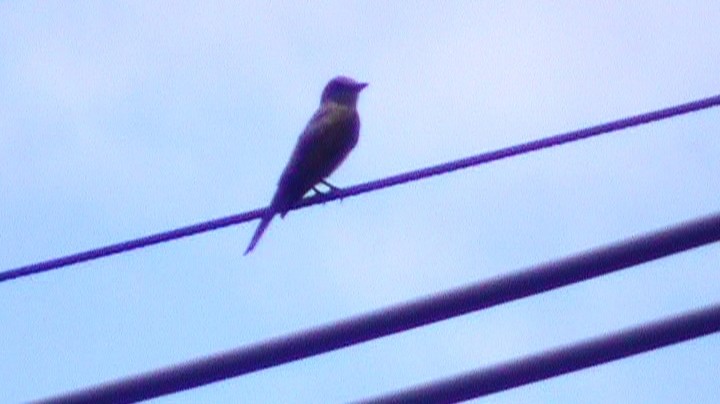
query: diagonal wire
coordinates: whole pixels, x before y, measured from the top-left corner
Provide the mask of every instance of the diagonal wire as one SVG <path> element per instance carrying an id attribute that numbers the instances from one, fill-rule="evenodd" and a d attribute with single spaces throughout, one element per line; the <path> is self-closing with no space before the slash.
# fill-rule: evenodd
<path id="1" fill-rule="evenodd" d="M 447 403 L 463 401 L 485 396 L 624 358 L 715 333 L 720 332 L 720 303 L 708 307 L 624 330 L 489 367 L 479 369 L 445 379 L 420 385 L 396 392 L 358 402 L 364 404 L 427 403 Z"/>
<path id="2" fill-rule="evenodd" d="M 586 128 L 524 143 L 430 167 L 412 171 L 353 186 L 337 191 L 304 199 L 291 210 L 347 197 L 353 196 L 482 164 L 608 133 L 681 115 L 706 109 L 720 105 L 720 95 L 706 98 L 651 112 L 625 118 Z M 0 283 L 14 279 L 137 249 L 233 225 L 260 218 L 267 208 L 262 208 L 239 214 L 216 219 L 93 249 L 0 272 Z"/>
<path id="3" fill-rule="evenodd" d="M 720 212 L 712 215 L 653 232 L 503 276 L 469 285 L 293 334 L 272 339 L 142 374 L 49 398 L 41 402 L 58 403 L 132 402 L 178 392 L 306 358 L 455 317 L 611 273 L 626 268 L 720 240 Z"/>

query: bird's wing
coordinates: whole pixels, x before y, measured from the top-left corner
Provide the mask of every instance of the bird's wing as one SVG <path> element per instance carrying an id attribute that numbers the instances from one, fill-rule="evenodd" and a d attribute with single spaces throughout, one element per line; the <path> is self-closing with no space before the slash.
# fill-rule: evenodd
<path id="1" fill-rule="evenodd" d="M 332 104 L 322 108 L 314 115 L 301 135 L 289 165 L 302 172 L 311 173 L 316 176 L 315 183 L 328 176 L 347 155 L 357 142 L 359 127 L 359 119 L 354 109 Z"/>
<path id="2" fill-rule="evenodd" d="M 342 161 L 356 144 L 359 130 L 359 121 L 355 109 L 334 105 L 327 105 L 322 107 L 315 113 L 299 138 L 290 160 L 279 180 L 278 187 L 273 203 L 279 213 L 283 214 L 318 182 L 329 175 Z"/>

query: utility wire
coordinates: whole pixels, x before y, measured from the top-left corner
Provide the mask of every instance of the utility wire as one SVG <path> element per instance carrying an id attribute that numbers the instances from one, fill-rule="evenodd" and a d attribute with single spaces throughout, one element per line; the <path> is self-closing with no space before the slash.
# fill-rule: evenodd
<path id="1" fill-rule="evenodd" d="M 46 399 L 41 402 L 58 403 L 131 402 L 148 399 L 177 392 L 294 361 L 419 327 L 593 278 L 720 240 L 720 212 L 712 215 L 551 262 L 485 281 L 458 288 L 322 326 L 194 360 Z"/>
<path id="2" fill-rule="evenodd" d="M 494 161 L 604 134 L 713 107 L 720 105 L 720 95 L 711 97 L 582 129 L 565 133 L 473 156 L 434 166 L 408 172 L 342 189 L 337 191 L 304 199 L 296 205 L 291 210 L 357 195 L 438 175 Z M 239 214 L 216 219 L 94 249 L 28 265 L 0 272 L 0 283 L 14 279 L 141 248 L 241 223 L 262 217 L 267 207 Z"/>
<path id="3" fill-rule="evenodd" d="M 365 404 L 420 403 L 440 402 L 447 403 L 463 401 L 507 390 L 580 370 L 704 336 L 720 331 L 720 303 L 708 307 L 614 333 L 485 368 L 482 368 L 446 379 L 421 385 L 397 392 L 359 402 Z"/>

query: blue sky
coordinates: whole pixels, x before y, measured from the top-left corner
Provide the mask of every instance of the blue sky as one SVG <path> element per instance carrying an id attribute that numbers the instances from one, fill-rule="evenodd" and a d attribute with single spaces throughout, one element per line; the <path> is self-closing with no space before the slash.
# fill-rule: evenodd
<path id="1" fill-rule="evenodd" d="M 7 1 L 0 8 L 0 270 L 265 206 L 297 137 L 317 105 L 322 87 L 334 75 L 343 74 L 371 83 L 359 99 L 362 127 L 359 145 L 330 180 L 338 186 L 350 185 L 720 93 L 720 3 L 713 1 L 659 2 L 500 1 L 399 4 L 340 2 L 307 5 L 302 2 L 69 2 Z M 711 110 L 300 211 L 273 222 L 253 254 L 242 257 L 256 222 L 15 281 L 0 284 L 0 388 L 4 401 L 16 402 L 60 393 L 263 340 L 494 276 L 717 211 L 720 206 L 720 110 Z M 333 353 L 163 398 L 157 402 L 337 402 L 361 398 L 462 372 L 720 301 L 720 246 L 713 245 L 582 284 Z M 485 402 L 713 402 L 719 395 L 720 336 L 713 336 L 492 396 Z"/>

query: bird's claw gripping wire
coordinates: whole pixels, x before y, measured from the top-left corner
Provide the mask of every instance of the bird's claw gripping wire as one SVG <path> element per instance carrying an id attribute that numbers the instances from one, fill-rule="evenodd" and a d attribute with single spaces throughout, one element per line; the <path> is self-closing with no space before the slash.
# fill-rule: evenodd
<path id="1" fill-rule="evenodd" d="M 341 191 L 341 188 L 337 187 L 330 183 L 325 180 L 321 180 L 320 183 L 324 184 L 326 186 L 333 192 L 337 192 Z"/>
<path id="2" fill-rule="evenodd" d="M 312 189 L 315 193 L 315 195 L 320 196 L 320 195 L 329 196 L 335 193 L 342 191 L 342 188 L 340 188 L 330 183 L 325 180 L 320 180 L 319 184 L 320 183 L 326 186 L 329 190 L 325 192 L 321 191 L 317 186 L 317 185 L 312 187 Z M 340 201 L 342 201 L 343 197 L 340 197 Z"/>

